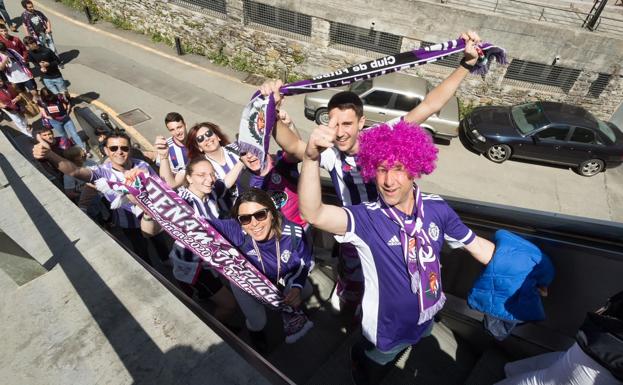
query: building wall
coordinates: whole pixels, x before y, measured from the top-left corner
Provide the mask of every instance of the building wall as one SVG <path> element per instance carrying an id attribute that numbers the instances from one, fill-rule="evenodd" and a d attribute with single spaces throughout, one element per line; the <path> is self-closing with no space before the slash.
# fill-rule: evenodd
<path id="1" fill-rule="evenodd" d="M 582 72 L 571 88 L 565 92 L 559 88 L 528 83 L 509 82 L 504 77 L 507 67 L 497 67 L 484 79 L 474 76 L 468 78 L 459 91 L 459 96 L 467 103 L 480 104 L 517 103 L 530 100 L 557 100 L 584 106 L 601 118 L 608 118 L 623 100 L 623 85 L 620 74 L 620 63 L 623 58 L 623 39 L 589 32 L 585 30 L 562 28 L 539 22 L 528 22 L 494 14 L 472 12 L 446 5 L 410 0 L 351 0 L 347 3 L 336 0 L 258 0 L 258 2 L 312 16 L 311 21 L 311 36 L 304 36 L 254 23 L 244 23 L 244 0 L 226 0 L 226 14 L 204 10 L 186 4 L 181 0 L 92 0 L 98 7 L 101 14 L 123 27 L 133 29 L 171 43 L 174 37 L 180 37 L 186 50 L 207 55 L 213 61 L 239 69 L 280 78 L 285 72 L 292 77 L 308 77 L 378 57 L 383 54 L 330 44 L 330 22 L 334 21 L 402 36 L 402 50 L 419 47 L 422 41 L 439 42 L 457 37 L 459 31 L 476 30 L 485 39 L 507 49 L 509 59 L 520 59 L 549 65 L 557 55 L 560 59 L 558 66 L 578 69 Z M 451 68 L 434 65 L 427 65 L 410 71 L 427 78 L 435 85 L 450 73 Z M 587 95 L 592 82 L 597 78 L 599 73 L 613 75 L 605 88 L 597 98 Z"/>

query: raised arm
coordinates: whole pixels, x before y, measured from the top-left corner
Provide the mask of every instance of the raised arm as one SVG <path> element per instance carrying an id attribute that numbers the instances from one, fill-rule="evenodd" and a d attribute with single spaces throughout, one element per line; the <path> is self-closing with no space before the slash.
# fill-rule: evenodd
<path id="1" fill-rule="evenodd" d="M 245 167 L 244 163 L 242 161 L 238 161 L 235 165 L 225 176 L 223 180 L 224 185 L 228 189 L 232 187 L 237 181 L 240 175 L 240 174 Z"/>
<path id="2" fill-rule="evenodd" d="M 32 152 L 35 159 L 42 160 L 48 160 L 56 168 L 64 174 L 87 182 L 91 181 L 92 175 L 91 169 L 84 167 L 78 167 L 72 162 L 60 156 L 52 151 L 50 145 L 46 142 L 42 140 L 37 136 L 39 143 L 34 146 Z"/>
<path id="3" fill-rule="evenodd" d="M 330 121 L 329 127 L 321 126 L 316 130 L 311 135 L 305 152 L 298 186 L 299 200 L 299 207 L 302 217 L 308 222 L 315 227 L 333 234 L 342 235 L 346 234 L 348 223 L 348 217 L 346 212 L 340 207 L 322 203 L 319 164 L 320 154 L 323 149 L 333 146 L 333 140 L 335 139 L 336 129 L 331 127 L 335 127 L 335 121 Z"/>
<path id="4" fill-rule="evenodd" d="M 420 124 L 427 120 L 432 115 L 440 110 L 454 95 L 461 83 L 470 72 L 462 66 L 458 66 L 453 72 L 428 94 L 422 102 L 405 116 L 404 120 Z M 461 37 L 466 43 L 464 54 L 464 59 L 467 65 L 474 65 L 479 57 L 475 46 L 481 41 L 479 37 L 474 31 L 461 34 Z"/>
<path id="5" fill-rule="evenodd" d="M 154 142 L 154 146 L 160 160 L 159 175 L 169 186 L 174 189 L 184 184 L 185 172 L 182 171 L 177 173 L 173 173 L 168 159 L 169 155 L 168 146 L 166 142 L 166 138 L 163 136 L 157 136 Z"/>
<path id="6" fill-rule="evenodd" d="M 492 258 L 495 250 L 495 245 L 490 241 L 476 235 L 475 239 L 464 247 L 476 260 L 485 265 L 487 265 Z"/>
<path id="7" fill-rule="evenodd" d="M 291 120 L 286 119 L 287 115 L 280 112 L 273 133 L 276 142 L 284 151 L 293 156 L 298 160 L 303 160 L 306 148 L 306 144 L 294 130 L 292 130 L 290 126 Z M 262 95 L 266 96 L 272 93 L 276 104 L 278 110 L 283 105 L 284 97 L 280 94 L 279 90 L 283 83 L 279 80 L 270 80 L 272 81 L 267 81 L 259 88 Z"/>

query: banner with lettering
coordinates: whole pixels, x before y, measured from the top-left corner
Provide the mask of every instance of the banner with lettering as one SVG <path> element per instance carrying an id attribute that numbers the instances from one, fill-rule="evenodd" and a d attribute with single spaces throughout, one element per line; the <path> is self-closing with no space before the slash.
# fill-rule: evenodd
<path id="1" fill-rule="evenodd" d="M 224 276 L 231 282 L 246 292 L 272 308 L 286 312 L 294 312 L 292 308 L 283 303 L 283 297 L 274 284 L 270 281 L 241 255 L 237 249 L 233 246 L 204 219 L 196 215 L 193 209 L 158 177 L 141 174 L 129 185 L 113 182 L 108 182 L 115 191 L 132 194 L 136 199 L 143 210 L 149 215 L 169 234 L 197 255 L 213 269 Z"/>

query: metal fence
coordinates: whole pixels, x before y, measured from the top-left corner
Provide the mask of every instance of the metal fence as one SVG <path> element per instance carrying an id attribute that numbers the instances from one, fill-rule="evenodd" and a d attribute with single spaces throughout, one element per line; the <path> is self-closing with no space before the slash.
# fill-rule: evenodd
<path id="1" fill-rule="evenodd" d="M 284 32 L 287 37 L 292 37 L 303 40 L 309 40 L 305 37 L 310 37 L 312 28 L 311 16 L 261 3 L 249 0 L 244 0 L 243 4 L 244 8 L 244 20 L 245 24 L 250 24 L 255 28 L 269 32 L 280 34 Z M 291 36 L 288 34 L 294 34 L 299 36 Z"/>
<path id="2" fill-rule="evenodd" d="M 367 29 L 337 22 L 330 22 L 330 44 L 338 48 L 360 54 L 368 54 L 368 51 L 391 55 L 400 52 L 402 43 L 402 36 L 396 35 L 389 33 L 377 31 L 372 28 Z"/>
<path id="3" fill-rule="evenodd" d="M 554 6 L 539 4 L 518 0 L 443 0 L 448 4 L 467 6 L 471 9 L 483 10 L 498 13 L 505 14 L 522 19 L 537 21 L 548 22 L 554 25 L 571 25 L 581 28 L 585 20 L 589 13 L 580 9 L 568 8 L 563 8 Z M 603 16 L 603 13 L 594 31 L 618 35 L 623 35 L 623 18 L 612 16 Z"/>
<path id="4" fill-rule="evenodd" d="M 550 65 L 516 59 L 513 59 L 508 67 L 504 77 L 506 83 L 521 86 L 518 82 L 530 83 L 545 86 L 540 88 L 541 90 L 558 92 L 562 91 L 568 93 L 573 86 L 580 74 L 581 70 L 554 65 Z M 513 80 L 517 82 L 508 82 L 508 80 Z M 535 88 L 532 84 L 529 88 Z"/>
<path id="5" fill-rule="evenodd" d="M 185 7 L 195 11 L 205 13 L 222 18 L 226 16 L 227 13 L 226 0 L 170 0 L 171 3 Z"/>
<path id="6" fill-rule="evenodd" d="M 612 75 L 609 74 L 599 73 L 597 79 L 592 82 L 589 88 L 588 96 L 598 98 L 610 82 Z"/>

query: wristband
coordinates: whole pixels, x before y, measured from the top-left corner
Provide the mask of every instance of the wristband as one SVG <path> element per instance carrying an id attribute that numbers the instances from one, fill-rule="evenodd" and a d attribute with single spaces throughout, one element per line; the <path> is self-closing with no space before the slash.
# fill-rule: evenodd
<path id="1" fill-rule="evenodd" d="M 462 58 L 460 62 L 460 66 L 461 66 L 466 69 L 470 71 L 472 71 L 474 69 L 475 65 L 471 65 L 467 63 L 466 62 L 465 58 Z"/>

